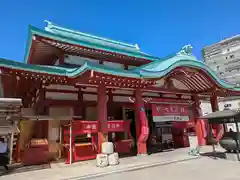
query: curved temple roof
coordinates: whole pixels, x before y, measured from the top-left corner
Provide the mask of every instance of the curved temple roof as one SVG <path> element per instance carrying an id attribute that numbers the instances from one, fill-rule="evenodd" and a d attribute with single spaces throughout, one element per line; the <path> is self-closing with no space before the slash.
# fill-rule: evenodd
<path id="1" fill-rule="evenodd" d="M 17 69 L 21 70 L 41 73 L 68 77 L 69 78 L 74 78 L 84 73 L 85 72 L 90 70 L 102 73 L 118 76 L 134 78 L 145 79 L 159 79 L 163 78 L 167 76 L 173 72 L 178 68 L 184 68 L 182 67 L 198 70 L 202 72 L 215 84 L 220 88 L 233 91 L 240 91 L 240 88 L 235 86 L 236 85 L 229 84 L 220 79 L 214 71 L 208 66 L 203 62 L 197 60 L 192 54 L 192 47 L 189 45 L 183 47 L 181 51 L 174 56 L 164 60 L 155 61 L 150 63 L 146 65 L 141 66 L 131 70 L 118 70 L 104 66 L 105 65 L 98 65 L 90 63 L 86 63 L 82 66 L 78 68 L 67 68 L 55 66 L 32 65 L 13 61 L 8 60 L 0 59 L 0 68 L 4 68 Z"/>
<path id="2" fill-rule="evenodd" d="M 45 38 L 52 39 L 56 40 L 60 42 L 67 43 L 74 45 L 87 47 L 89 48 L 102 50 L 108 52 L 116 53 L 129 56 L 135 58 L 147 59 L 148 61 L 160 60 L 160 58 L 152 56 L 140 51 L 140 47 L 136 44 L 134 45 L 104 38 L 95 36 L 77 31 L 58 26 L 46 20 L 47 24 L 47 25 L 44 30 L 34 27 L 30 25 L 29 27 L 28 40 L 25 55 L 24 61 L 28 63 L 28 60 L 33 39 L 34 39 L 34 35 L 40 36 Z"/>

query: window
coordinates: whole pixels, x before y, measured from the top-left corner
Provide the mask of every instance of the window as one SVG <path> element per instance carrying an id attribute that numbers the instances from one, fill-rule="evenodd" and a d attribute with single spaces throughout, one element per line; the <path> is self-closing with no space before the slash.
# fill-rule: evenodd
<path id="1" fill-rule="evenodd" d="M 224 75 L 224 72 L 220 72 L 220 75 Z"/>
<path id="2" fill-rule="evenodd" d="M 224 57 L 227 59 L 228 59 L 228 57 Z"/>
<path id="3" fill-rule="evenodd" d="M 227 49 L 228 53 L 230 50 L 231 49 Z"/>
<path id="4" fill-rule="evenodd" d="M 230 58 L 234 58 L 234 55 L 230 55 Z"/>
<path id="5" fill-rule="evenodd" d="M 220 66 L 217 66 L 217 70 L 221 69 L 220 68 Z"/>

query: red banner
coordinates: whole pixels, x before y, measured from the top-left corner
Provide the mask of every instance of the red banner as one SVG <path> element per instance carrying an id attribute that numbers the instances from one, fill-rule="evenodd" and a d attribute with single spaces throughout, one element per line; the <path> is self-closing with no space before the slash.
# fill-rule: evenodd
<path id="1" fill-rule="evenodd" d="M 72 128 L 73 134 L 82 134 L 93 133 L 97 133 L 98 131 L 98 121 L 86 121 L 80 120 L 78 121 L 74 121 L 72 124 Z M 120 120 L 114 120 L 112 121 L 108 121 L 107 128 L 108 132 L 129 132 L 130 130 L 130 121 Z M 65 129 L 65 133 L 69 133 L 69 127 L 66 127 Z"/>
<path id="2" fill-rule="evenodd" d="M 73 133 L 74 132 L 78 133 L 77 132 L 81 134 L 93 133 L 97 133 L 98 131 L 98 122 L 96 121 L 84 121 L 80 120 L 78 121 L 74 121 L 72 124 Z"/>
<path id="3" fill-rule="evenodd" d="M 170 115 L 183 116 L 189 116 L 189 107 L 187 105 L 171 104 L 152 104 L 152 115 L 155 116 L 166 116 Z"/>
<path id="4" fill-rule="evenodd" d="M 188 105 L 176 104 L 152 104 L 152 109 L 153 121 L 156 122 L 174 121 L 189 121 L 190 112 L 189 107 Z"/>
<path id="5" fill-rule="evenodd" d="M 130 121 L 118 120 L 114 120 L 112 121 L 108 121 L 108 132 L 128 132 L 130 128 Z"/>

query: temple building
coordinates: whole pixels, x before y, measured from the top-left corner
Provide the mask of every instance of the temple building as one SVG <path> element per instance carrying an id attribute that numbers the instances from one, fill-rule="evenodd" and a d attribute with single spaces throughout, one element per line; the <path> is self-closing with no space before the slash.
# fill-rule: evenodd
<path id="1" fill-rule="evenodd" d="M 160 151 L 169 148 L 188 147 L 188 132 L 196 132 L 200 145 L 205 143 L 205 123 L 197 120 L 201 113 L 200 100 L 207 100 L 211 102 L 212 111 L 218 110 L 217 97 L 236 96 L 240 94 L 240 88 L 222 81 L 207 64 L 196 59 L 192 52 L 192 46 L 186 45 L 178 52 L 165 58 L 159 58 L 143 53 L 138 45 L 134 45 L 95 36 L 69 29 L 48 22 L 44 30 L 29 25 L 28 40 L 24 62 L 17 62 L 0 58 L 1 82 L 1 96 L 8 98 L 21 98 L 23 103 L 22 118 L 19 124 L 19 132 L 16 151 L 14 155 L 16 161 L 20 161 L 26 164 L 42 163 L 52 160 L 65 159 L 67 163 L 95 158 L 97 153 L 101 152 L 101 143 L 109 140 L 114 143 L 115 151 L 121 154 L 142 155 Z"/>

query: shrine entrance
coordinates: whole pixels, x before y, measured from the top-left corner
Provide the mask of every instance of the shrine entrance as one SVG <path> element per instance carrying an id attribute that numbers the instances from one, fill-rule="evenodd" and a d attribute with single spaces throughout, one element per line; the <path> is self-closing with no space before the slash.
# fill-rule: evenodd
<path id="1" fill-rule="evenodd" d="M 132 155 L 136 155 L 137 153 L 137 145 L 136 130 L 136 125 L 135 114 L 135 110 L 132 108 L 124 108 L 123 113 L 124 113 L 125 119 L 130 121 L 130 133 L 133 143 L 131 149 L 131 153 Z"/>
<path id="2" fill-rule="evenodd" d="M 152 110 L 150 119 L 148 115 L 150 134 L 148 140 L 148 153 L 154 153 L 163 151 L 183 147 L 189 147 L 188 134 L 188 130 L 192 128 L 194 125 L 190 126 L 192 121 L 191 120 L 192 108 L 186 101 L 181 104 L 173 103 L 171 104 L 167 103 L 163 104 L 157 103 L 152 103 L 151 108 Z"/>

